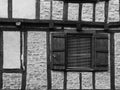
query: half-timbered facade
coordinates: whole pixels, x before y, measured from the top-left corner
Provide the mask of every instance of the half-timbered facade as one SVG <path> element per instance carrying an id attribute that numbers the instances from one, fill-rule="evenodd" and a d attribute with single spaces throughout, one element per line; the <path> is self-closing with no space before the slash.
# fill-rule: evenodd
<path id="1" fill-rule="evenodd" d="M 84 90 L 88 89 L 95 90 L 106 90 L 104 89 L 115 90 L 120 89 L 120 75 L 119 64 L 120 66 L 119 57 L 119 35 L 117 34 L 114 39 L 114 33 L 119 33 L 120 29 L 119 27 L 120 23 L 119 16 L 120 18 L 119 0 L 73 0 L 0 0 L 0 89 L 15 89 L 25 90 L 29 89 L 40 90 L 54 90 L 58 89 L 65 90 L 71 89 L 76 90 Z"/>

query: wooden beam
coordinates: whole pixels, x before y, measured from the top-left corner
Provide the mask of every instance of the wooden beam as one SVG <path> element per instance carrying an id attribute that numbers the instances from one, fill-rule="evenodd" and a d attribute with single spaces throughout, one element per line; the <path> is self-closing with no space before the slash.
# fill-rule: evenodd
<path id="1" fill-rule="evenodd" d="M 2 73 L 3 67 L 3 31 L 0 30 L 0 90 L 2 89 L 3 83 L 3 71 Z"/>
<path id="2" fill-rule="evenodd" d="M 58 0 L 60 1 L 64 1 L 65 2 L 66 1 L 70 3 L 95 3 L 99 1 L 109 1 L 107 0 Z"/>
<path id="3" fill-rule="evenodd" d="M 40 0 L 36 0 L 36 19 L 40 19 Z"/>
<path id="4" fill-rule="evenodd" d="M 23 35 L 21 30 L 20 33 L 20 67 L 23 71 L 23 61 L 22 58 L 23 60 L 22 56 L 25 54 L 23 54 L 24 50 L 22 49 L 24 49 L 23 42 Z"/>
<path id="5" fill-rule="evenodd" d="M 92 80 L 93 90 L 96 90 L 95 86 L 96 84 L 95 85 L 96 81 L 95 76 L 95 72 L 92 72 Z"/>
<path id="6" fill-rule="evenodd" d="M 96 16 L 96 3 L 93 3 L 93 22 L 95 22 Z"/>
<path id="7" fill-rule="evenodd" d="M 95 36 L 96 32 L 95 31 L 92 37 L 92 68 L 95 68 L 95 62 L 96 56 L 95 49 L 96 45 L 95 47 L 95 41 L 96 37 Z M 93 71 L 92 74 L 92 80 L 93 90 L 97 89 L 95 88 L 96 86 L 96 80 L 95 75 L 95 71 Z"/>
<path id="8" fill-rule="evenodd" d="M 68 2 L 65 1 L 64 3 L 63 10 L 63 21 L 67 21 L 68 19 Z"/>
<path id="9" fill-rule="evenodd" d="M 83 21 L 79 22 L 81 21 L 71 21 L 55 20 L 36 20 L 20 19 L 5 19 L 1 18 L 0 21 L 0 28 L 5 28 L 3 29 L 8 28 L 16 28 L 16 22 L 21 22 L 21 27 L 28 28 L 30 29 L 24 29 L 27 31 L 33 31 L 33 29 L 34 27 L 34 30 L 39 31 L 48 31 L 49 29 L 50 24 L 53 25 L 55 26 L 53 27 L 64 27 L 77 28 L 78 23 L 80 23 L 82 28 L 86 27 L 84 28 L 92 28 L 94 29 L 99 28 L 104 29 L 105 24 L 104 22 L 97 22 Z M 111 22 L 106 24 L 110 27 L 109 28 L 108 32 L 115 32 L 119 33 L 120 31 L 120 30 L 111 30 L 111 28 L 120 28 L 120 22 Z M 14 31 L 14 30 L 10 29 L 11 30 L 6 30 L 9 31 Z M 58 31 L 56 28 L 54 31 Z M 102 31 L 102 30 L 95 30 L 98 31 Z M 17 29 L 18 30 L 15 30 L 16 31 L 21 31 Z M 48 29 L 46 29 L 43 28 L 47 28 Z M 104 31 L 106 30 L 103 30 L 103 32 Z"/>
<path id="10" fill-rule="evenodd" d="M 67 71 L 64 71 L 64 77 L 63 86 L 64 90 L 67 90 Z"/>
<path id="11" fill-rule="evenodd" d="M 105 30 L 109 30 L 108 19 L 108 14 L 109 2 L 107 1 L 106 0 L 104 8 L 104 12 L 105 20 L 104 19 L 105 24 L 104 28 Z"/>
<path id="12" fill-rule="evenodd" d="M 82 3 L 79 3 L 79 12 L 78 19 L 79 23 L 77 25 L 77 30 L 80 31 L 82 30 L 82 27 L 80 22 L 82 21 Z"/>
<path id="13" fill-rule="evenodd" d="M 24 72 L 20 69 L 3 69 L 2 72 L 5 73 L 21 73 Z"/>
<path id="14" fill-rule="evenodd" d="M 50 20 L 52 20 L 52 16 L 53 8 L 53 0 L 50 0 Z"/>
<path id="15" fill-rule="evenodd" d="M 51 74 L 51 70 L 50 57 L 50 32 L 48 32 L 50 31 L 46 32 L 46 37 L 47 49 L 46 47 L 47 53 L 47 90 L 51 90 L 52 89 L 52 85 Z"/>
<path id="16" fill-rule="evenodd" d="M 111 78 L 110 76 L 111 84 L 111 90 L 115 90 L 115 44 L 114 37 L 114 33 L 110 33 L 110 70 L 111 74 L 110 72 Z"/>
<path id="17" fill-rule="evenodd" d="M 82 73 L 79 73 L 79 78 L 80 90 L 82 90 Z"/>
<path id="18" fill-rule="evenodd" d="M 8 18 L 12 18 L 12 0 L 8 0 Z"/>
<path id="19" fill-rule="evenodd" d="M 82 22 L 80 21 L 82 21 L 82 16 L 81 18 L 82 14 L 82 3 L 79 3 L 79 14 L 78 21 Z"/>
<path id="20" fill-rule="evenodd" d="M 97 90 L 113 90 L 111 89 L 94 89 Z M 49 89 L 52 90 L 65 90 L 63 89 Z M 66 89 L 69 90 L 81 90 L 79 89 Z M 94 90 L 92 89 L 81 89 L 84 90 Z M 114 89 L 116 90 L 120 90 L 120 89 Z"/>
<path id="21" fill-rule="evenodd" d="M 22 75 L 22 83 L 21 90 L 26 90 L 26 84 L 27 78 L 26 80 L 27 70 L 27 38 L 28 34 L 27 36 L 28 32 L 26 31 L 23 32 L 24 38 L 24 42 L 23 40 L 24 44 L 24 61 L 23 66 L 24 64 L 24 69 Z"/>

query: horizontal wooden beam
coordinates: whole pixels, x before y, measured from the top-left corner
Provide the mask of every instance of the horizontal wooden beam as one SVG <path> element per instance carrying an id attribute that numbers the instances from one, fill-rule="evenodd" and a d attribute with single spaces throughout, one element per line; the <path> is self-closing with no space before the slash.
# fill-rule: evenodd
<path id="1" fill-rule="evenodd" d="M 4 70 L 0 70 L 4 73 L 22 73 L 24 71 L 20 69 L 2 69 Z"/>
<path id="2" fill-rule="evenodd" d="M 71 21 L 55 20 L 36 20 L 32 19 L 34 20 L 22 19 L 4 19 L 6 18 L 2 19 L 4 18 L 0 19 L 0 27 L 4 28 L 5 26 L 5 28 L 8 27 L 14 27 L 12 28 L 16 27 L 31 28 L 42 28 L 40 27 L 45 28 L 50 28 L 64 27 L 77 28 L 80 23 L 81 27 L 82 28 L 102 28 L 104 32 L 104 28 L 105 22 L 98 22 L 82 21 Z M 111 22 L 107 24 L 108 28 L 108 31 L 106 32 L 120 32 L 120 30 L 113 30 L 110 28 L 120 28 L 120 22 Z M 55 30 L 57 31 L 57 29 L 53 30 L 55 29 L 50 29 L 52 32 L 52 30 L 56 31 Z M 29 29 L 31 30 L 27 29 L 28 31 L 32 31 L 31 29 Z M 36 30 L 39 31 L 41 31 L 41 29 Z M 45 31 L 49 29 L 44 29 L 46 30 L 42 30 Z M 20 29 L 16 30 L 16 31 L 20 31 L 18 30 Z M 100 30 L 95 30 L 98 31 Z M 52 27 L 51 26 L 52 24 Z"/>
<path id="3" fill-rule="evenodd" d="M 110 1 L 108 0 L 55 0 L 58 1 L 62 1 L 72 3 L 96 3 L 100 1 Z"/>
<path id="4" fill-rule="evenodd" d="M 97 90 L 113 90 L 111 89 L 94 89 Z M 64 89 L 49 89 L 52 90 L 66 90 Z M 68 90 L 81 90 L 79 89 L 65 89 Z M 81 89 L 84 90 L 94 90 L 92 89 Z M 114 89 L 116 90 L 120 90 L 120 89 Z"/>
<path id="5" fill-rule="evenodd" d="M 55 20 L 35 20 L 21 19 L 2 19 L 4 18 L 0 19 L 0 26 L 10 25 L 11 26 L 17 26 L 18 24 L 17 23 L 21 24 L 19 25 L 27 26 L 31 26 L 31 24 L 33 28 L 33 26 L 38 27 L 48 27 L 51 25 L 48 25 L 52 23 L 55 25 L 53 26 L 57 26 L 72 27 L 76 27 L 78 23 L 79 25 L 79 23 L 83 25 L 81 26 L 96 26 L 101 27 L 102 26 L 103 28 L 104 22 L 94 22 L 80 21 L 69 21 Z"/>

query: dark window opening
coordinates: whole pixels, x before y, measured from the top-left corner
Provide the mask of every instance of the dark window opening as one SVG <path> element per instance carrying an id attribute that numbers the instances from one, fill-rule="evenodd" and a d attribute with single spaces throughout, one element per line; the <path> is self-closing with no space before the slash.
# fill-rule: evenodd
<path id="1" fill-rule="evenodd" d="M 91 68 L 92 66 L 92 62 L 91 64 L 92 60 L 92 52 L 91 54 L 92 48 L 91 49 L 92 42 L 91 44 L 92 40 L 92 36 L 90 35 L 76 35 L 68 34 L 67 37 L 67 42 L 66 40 L 67 44 L 67 53 L 68 51 L 67 56 L 67 68 L 73 68 L 86 67 Z"/>

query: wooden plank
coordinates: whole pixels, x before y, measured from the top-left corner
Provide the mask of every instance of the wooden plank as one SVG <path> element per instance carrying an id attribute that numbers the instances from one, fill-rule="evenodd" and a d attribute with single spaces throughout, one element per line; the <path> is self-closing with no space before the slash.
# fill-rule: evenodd
<path id="1" fill-rule="evenodd" d="M 120 0 L 119 1 L 119 23 L 120 21 Z"/>
<path id="2" fill-rule="evenodd" d="M 50 32 L 48 32 L 50 31 L 46 32 L 46 37 L 47 49 L 46 47 L 47 51 L 47 90 L 48 90 L 52 89 L 52 85 L 51 74 L 51 67 L 50 62 L 51 64 L 50 59 Z"/>
<path id="3" fill-rule="evenodd" d="M 80 21 L 81 23 L 82 17 L 82 3 L 79 3 L 79 17 L 78 21 Z"/>
<path id="4" fill-rule="evenodd" d="M 99 28 L 100 27 L 104 27 L 104 24 L 106 23 L 100 22 L 94 22 L 80 21 L 82 22 L 76 21 L 65 21 L 61 20 L 63 21 L 57 20 L 35 20 L 21 19 L 9 19 L 11 20 L 7 19 L 0 19 L 0 24 L 3 26 L 7 26 L 5 25 L 12 26 L 16 26 L 15 23 L 17 22 L 21 22 L 21 26 L 28 27 L 49 27 L 49 23 L 52 23 L 50 22 L 54 23 L 55 26 L 59 26 L 63 27 L 61 26 L 70 27 L 77 27 L 75 26 L 79 23 L 81 23 L 82 26 L 85 27 L 83 26 L 88 27 L 95 27 L 93 28 L 98 27 Z"/>
<path id="5" fill-rule="evenodd" d="M 110 72 L 111 77 L 110 75 L 111 85 L 111 90 L 115 90 L 115 44 L 114 37 L 114 33 L 110 33 L 110 70 L 111 74 Z"/>
<path id="6" fill-rule="evenodd" d="M 96 90 L 95 85 L 96 81 L 95 83 L 96 80 L 95 79 L 95 72 L 92 72 L 92 78 L 93 90 Z"/>
<path id="7" fill-rule="evenodd" d="M 79 3 L 79 12 L 78 19 L 79 23 L 77 25 L 77 30 L 81 31 L 82 30 L 81 23 L 80 23 L 82 20 L 82 3 Z"/>
<path id="8" fill-rule="evenodd" d="M 5 73 L 21 73 L 24 72 L 20 69 L 3 69 L 2 72 Z"/>
<path id="9" fill-rule="evenodd" d="M 80 90 L 82 90 L 82 73 L 79 73 L 79 78 Z"/>
<path id="10" fill-rule="evenodd" d="M 67 40 L 69 39 L 65 36 L 65 71 L 64 71 L 64 81 L 63 81 L 63 88 L 64 90 L 67 90 L 67 71 L 66 71 L 66 68 L 67 68 L 67 63 L 68 63 L 67 55 L 68 55 L 68 48 L 66 48 L 67 47 Z M 66 35 L 66 34 L 65 34 Z"/>
<path id="11" fill-rule="evenodd" d="M 2 79 L 3 75 L 2 73 L 4 72 L 2 72 L 3 68 L 3 31 L 0 30 L 0 90 L 2 89 L 3 83 L 3 77 Z"/>
<path id="12" fill-rule="evenodd" d="M 82 28 L 83 27 L 92 28 L 97 31 L 98 32 L 104 32 L 104 30 L 96 30 L 97 29 L 99 28 L 104 29 L 105 23 L 103 22 L 95 22 L 81 21 L 82 22 L 76 21 L 68 21 L 52 20 L 53 21 L 49 20 L 36 20 L 20 19 L 5 19 L 1 18 L 0 21 L 0 27 L 6 29 L 6 27 L 11 28 L 16 28 L 16 24 L 15 23 L 19 21 L 20 23 L 21 21 L 21 26 L 25 28 L 30 28 L 28 29 L 24 29 L 27 31 L 35 31 L 33 30 L 38 31 L 48 31 L 49 26 L 49 22 L 50 23 L 52 22 L 55 27 L 72 27 L 76 28 L 78 23 L 81 23 Z M 109 27 L 109 30 L 107 31 L 108 33 L 113 32 L 119 33 L 120 31 L 120 30 L 111 30 L 111 28 L 120 28 L 119 25 L 120 27 L 120 22 L 112 22 L 106 25 L 110 26 Z M 20 30 L 15 30 L 9 29 L 11 30 L 6 30 L 9 31 L 18 31 Z M 56 31 L 58 31 L 58 29 L 53 30 Z M 51 31 L 53 31 L 52 29 Z"/>
<path id="13" fill-rule="evenodd" d="M 104 8 L 104 12 L 105 20 L 104 19 L 105 24 L 104 28 L 105 30 L 109 30 L 109 25 L 107 24 L 108 22 L 108 14 L 109 2 L 107 1 L 106 0 Z"/>
<path id="14" fill-rule="evenodd" d="M 95 22 L 96 16 L 96 3 L 93 3 L 93 22 Z"/>
<path id="15" fill-rule="evenodd" d="M 24 48 L 22 40 L 23 39 L 22 32 L 21 30 L 20 32 L 20 63 L 21 67 L 20 65 L 21 69 L 23 69 L 23 64 L 22 60 L 23 50 L 24 49 L 23 46 Z"/>
<path id="16" fill-rule="evenodd" d="M 111 89 L 94 89 L 97 90 L 113 90 Z M 49 89 L 52 90 L 65 90 L 63 89 Z M 66 89 L 69 90 L 81 90 L 79 89 Z M 92 89 L 81 89 L 84 90 L 94 90 Z M 116 90 L 120 90 L 120 89 L 114 89 Z"/>
<path id="17" fill-rule="evenodd" d="M 36 19 L 40 19 L 40 0 L 36 0 Z"/>
<path id="18" fill-rule="evenodd" d="M 95 3 L 99 1 L 97 0 L 60 0 L 63 1 L 68 1 L 70 3 L 80 3 L 78 2 L 85 3 Z M 107 0 L 98 0 L 101 1 L 109 1 Z"/>
<path id="19" fill-rule="evenodd" d="M 23 35 L 24 33 L 24 63 L 23 63 L 25 68 L 22 74 L 22 83 L 21 90 L 25 90 L 26 88 L 26 81 L 27 69 L 27 36 L 28 32 L 26 31 L 24 31 Z"/>
<path id="20" fill-rule="evenodd" d="M 65 90 L 63 89 L 48 89 L 51 90 Z M 95 89 L 98 90 L 112 90 L 110 89 Z M 79 89 L 66 89 L 69 90 L 81 90 Z M 92 89 L 81 89 L 84 90 L 94 90 Z M 8 89 L 11 90 L 17 90 L 15 89 Z M 120 90 L 120 89 L 114 89 L 116 90 Z M 0 90 L 4 90 L 6 89 L 2 89 Z"/>
<path id="21" fill-rule="evenodd" d="M 52 20 L 52 16 L 53 8 L 53 0 L 50 0 L 50 20 Z"/>
<path id="22" fill-rule="evenodd" d="M 67 21 L 68 19 L 68 2 L 65 1 L 64 3 L 63 10 L 63 21 Z"/>
<path id="23" fill-rule="evenodd" d="M 92 37 L 92 68 L 95 68 L 95 60 L 96 56 L 95 49 L 95 38 L 96 40 L 95 35 L 96 32 L 95 32 Z"/>
<path id="24" fill-rule="evenodd" d="M 8 0 L 8 18 L 12 18 L 12 0 Z"/>
<path id="25" fill-rule="evenodd" d="M 64 77 L 63 86 L 64 90 L 67 90 L 67 71 L 64 71 Z"/>

